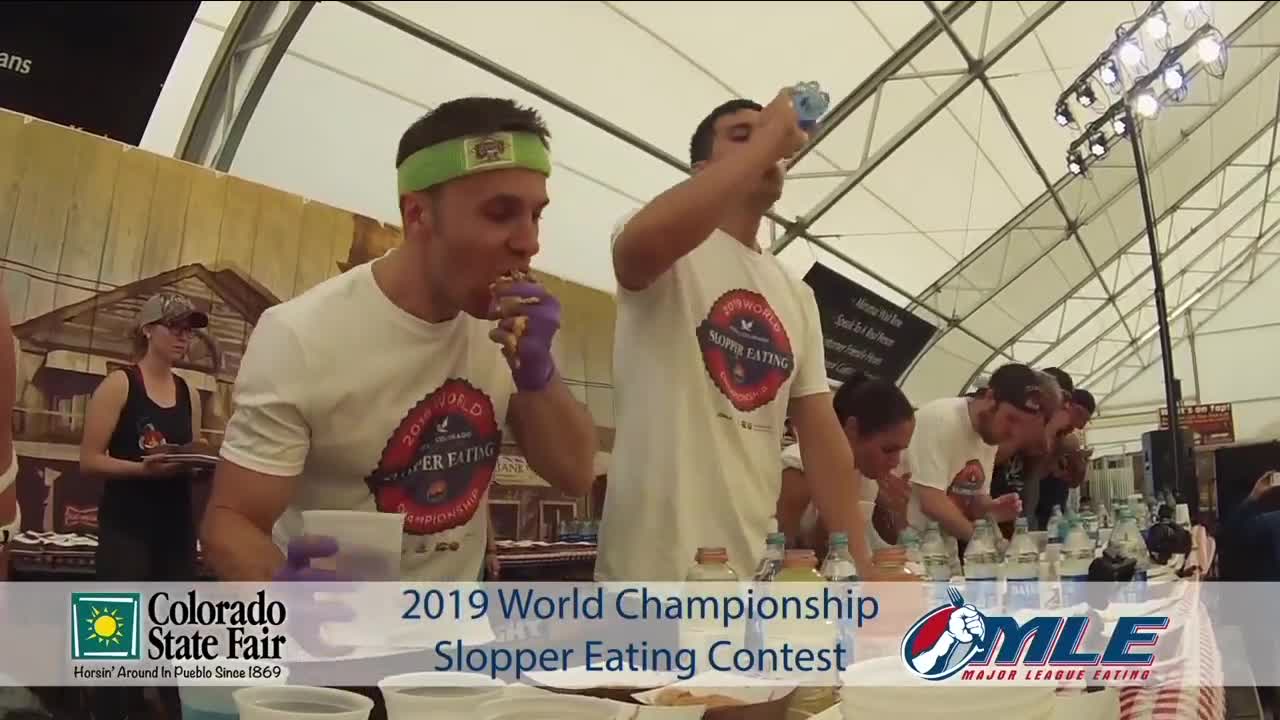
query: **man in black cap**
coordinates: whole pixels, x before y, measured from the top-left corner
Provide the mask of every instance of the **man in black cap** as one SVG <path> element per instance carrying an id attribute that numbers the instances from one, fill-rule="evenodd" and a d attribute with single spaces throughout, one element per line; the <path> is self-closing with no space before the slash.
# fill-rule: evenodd
<path id="1" fill-rule="evenodd" d="M 1044 431 L 1045 423 L 1062 405 L 1056 381 L 1022 364 L 1008 364 L 996 370 L 986 387 L 970 396 L 940 399 L 924 405 L 916 414 L 916 431 L 899 472 L 911 474 L 913 491 L 908 510 L 908 522 L 918 530 L 924 530 L 930 520 L 938 522 L 943 532 L 959 541 L 968 541 L 974 532 L 974 520 L 992 515 L 999 521 L 1013 520 L 1021 511 L 1021 500 L 1015 492 L 991 498 L 991 475 L 999 445 L 1008 442 L 1021 443 Z"/>

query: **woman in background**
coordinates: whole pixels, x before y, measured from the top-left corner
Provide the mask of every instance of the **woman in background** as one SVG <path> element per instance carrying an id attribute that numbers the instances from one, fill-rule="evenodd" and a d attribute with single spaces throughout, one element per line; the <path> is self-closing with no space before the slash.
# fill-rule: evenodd
<path id="1" fill-rule="evenodd" d="M 200 400 L 173 368 L 187 353 L 193 330 L 208 326 L 208 317 L 194 308 L 189 299 L 176 293 L 162 293 L 150 298 L 139 312 L 135 328 L 135 347 L 140 357 L 136 364 L 110 373 L 94 392 L 87 410 L 81 449 L 81 473 L 103 478 L 104 488 L 99 511 L 100 530 L 96 564 L 98 580 L 187 581 L 194 579 L 195 531 L 191 505 L 191 474 L 165 459 L 166 451 L 190 443 L 199 436 Z"/>
<path id="2" fill-rule="evenodd" d="M 905 394 L 892 383 L 858 374 L 844 383 L 834 395 L 833 406 L 853 451 L 856 469 L 860 477 L 861 501 L 876 504 L 868 530 L 869 545 L 874 550 L 897 542 L 898 534 L 906 525 L 906 509 L 910 494 L 909 477 L 898 477 L 893 473 L 911 440 L 915 425 L 915 412 Z M 782 451 L 784 466 L 781 491 L 777 507 L 778 529 L 787 536 L 788 546 L 812 547 L 822 557 L 826 550 L 827 531 L 811 502 L 812 494 L 802 466 L 800 440 Z"/>
<path id="3" fill-rule="evenodd" d="M 102 478 L 96 570 L 99 582 L 191 582 L 195 580 L 196 529 L 192 505 L 192 473 L 166 460 L 166 453 L 199 437 L 201 409 L 198 395 L 172 370 L 187 353 L 194 330 L 208 326 L 208 317 L 181 294 L 164 292 L 149 298 L 140 310 L 133 329 L 137 364 L 109 373 L 92 395 L 86 414 L 80 458 L 82 474 Z M 141 687 L 103 687 L 96 689 L 94 720 L 119 720 L 144 707 Z M 161 692 L 163 702 L 176 712 L 177 693 Z"/>

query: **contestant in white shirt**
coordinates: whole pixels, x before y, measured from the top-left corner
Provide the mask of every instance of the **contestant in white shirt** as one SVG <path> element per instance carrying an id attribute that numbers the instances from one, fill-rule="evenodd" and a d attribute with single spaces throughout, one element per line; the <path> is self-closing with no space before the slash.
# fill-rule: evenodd
<path id="1" fill-rule="evenodd" d="M 910 493 L 909 476 L 900 476 L 894 472 L 910 442 L 915 429 L 915 411 L 905 394 L 892 383 L 858 374 L 846 381 L 834 395 L 833 406 L 854 455 L 856 472 L 859 476 L 860 502 L 863 506 L 874 505 L 872 516 L 866 526 L 868 545 L 873 550 L 895 544 L 899 533 L 906 525 L 906 509 Z M 824 553 L 829 530 L 812 502 L 812 492 L 803 467 L 800 449 L 801 440 L 783 450 L 782 490 L 778 501 L 777 514 L 779 530 L 787 536 L 788 546 L 804 546 Z"/>

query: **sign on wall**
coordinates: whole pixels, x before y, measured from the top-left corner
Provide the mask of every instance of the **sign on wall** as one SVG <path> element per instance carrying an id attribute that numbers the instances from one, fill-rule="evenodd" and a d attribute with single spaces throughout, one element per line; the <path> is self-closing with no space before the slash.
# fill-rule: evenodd
<path id="1" fill-rule="evenodd" d="M 139 144 L 160 92 L 198 8 L 200 2 L 170 1 L 156 3 L 117 1 L 91 2 L 6 2 L 0 10 L 0 106 L 55 123 L 74 127 L 132 145 Z"/>
<path id="2" fill-rule="evenodd" d="M 495 482 L 502 485 L 509 486 L 550 487 L 548 483 L 535 473 L 530 467 L 526 459 L 521 455 L 509 452 L 504 452 L 499 455 L 494 478 Z"/>
<path id="3" fill-rule="evenodd" d="M 1192 431 L 1196 446 L 1227 444 L 1235 441 L 1233 412 L 1231 403 L 1219 403 L 1217 404 L 1182 404 L 1179 408 L 1179 424 L 1181 428 Z M 1169 421 L 1167 409 L 1162 407 L 1159 411 L 1159 430 L 1169 430 Z"/>
<path id="4" fill-rule="evenodd" d="M 856 372 L 897 382 L 935 332 L 935 327 L 820 263 L 815 263 L 803 279 L 814 291 L 821 318 L 828 378 L 843 383 Z"/>

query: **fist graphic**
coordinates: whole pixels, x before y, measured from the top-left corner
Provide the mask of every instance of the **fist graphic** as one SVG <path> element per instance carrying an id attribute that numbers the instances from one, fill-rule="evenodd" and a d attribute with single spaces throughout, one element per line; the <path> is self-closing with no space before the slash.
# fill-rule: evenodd
<path id="1" fill-rule="evenodd" d="M 967 604 L 952 613 L 949 619 L 948 631 L 959 643 L 971 643 L 985 635 L 985 624 L 982 616 L 972 604 Z"/>

